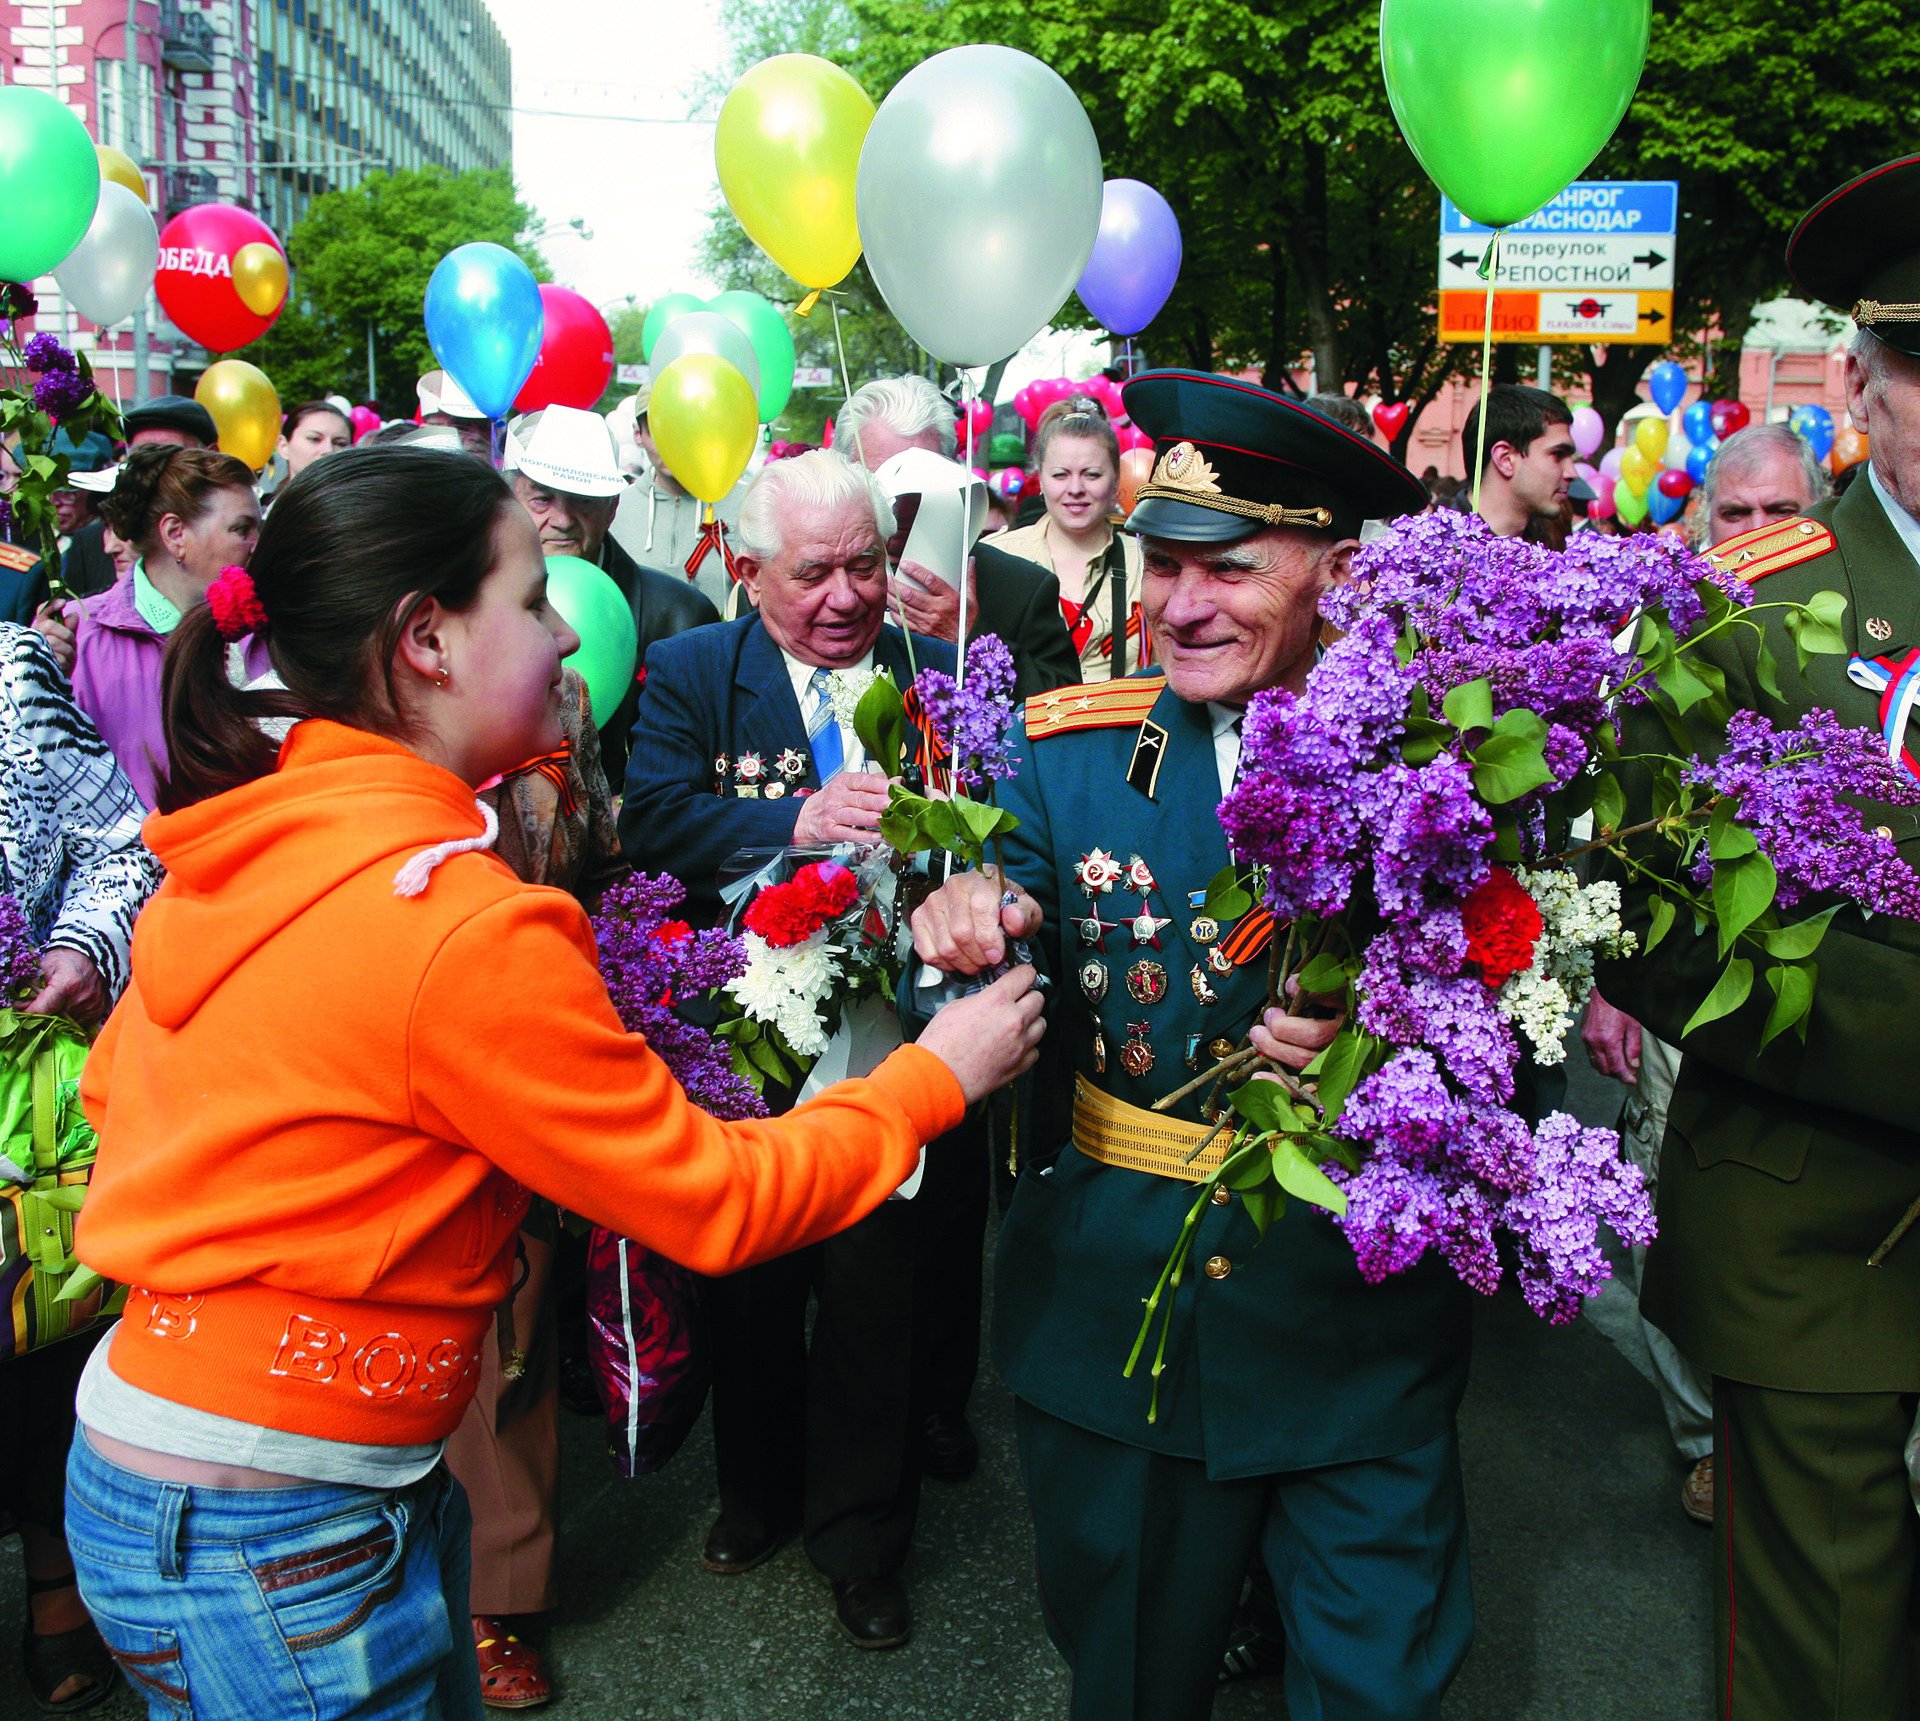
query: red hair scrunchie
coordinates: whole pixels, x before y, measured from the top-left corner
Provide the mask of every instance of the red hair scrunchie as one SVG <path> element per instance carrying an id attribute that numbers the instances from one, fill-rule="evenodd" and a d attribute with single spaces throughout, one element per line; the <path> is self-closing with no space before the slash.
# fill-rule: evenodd
<path id="1" fill-rule="evenodd" d="M 220 636 L 230 642 L 236 642 L 267 627 L 268 619 L 250 575 L 243 566 L 231 565 L 224 568 L 208 588 L 207 601 Z"/>

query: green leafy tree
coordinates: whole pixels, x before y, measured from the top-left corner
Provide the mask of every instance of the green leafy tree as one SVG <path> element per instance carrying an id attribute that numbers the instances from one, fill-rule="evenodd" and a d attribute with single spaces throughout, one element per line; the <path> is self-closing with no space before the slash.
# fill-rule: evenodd
<path id="1" fill-rule="evenodd" d="M 369 176 L 361 185 L 317 196 L 287 242 L 293 277 L 289 305 L 270 331 L 243 354 L 271 377 L 285 403 L 335 391 L 358 398 L 366 388 L 370 327 L 376 394 L 394 410 L 411 410 L 414 379 L 436 366 L 422 321 L 425 290 L 434 267 L 447 252 L 469 241 L 493 241 L 517 251 L 543 281 L 550 274 L 538 250 L 520 237 L 535 223 L 533 211 L 518 199 L 506 170 L 473 170 L 458 174 L 429 168 Z"/>

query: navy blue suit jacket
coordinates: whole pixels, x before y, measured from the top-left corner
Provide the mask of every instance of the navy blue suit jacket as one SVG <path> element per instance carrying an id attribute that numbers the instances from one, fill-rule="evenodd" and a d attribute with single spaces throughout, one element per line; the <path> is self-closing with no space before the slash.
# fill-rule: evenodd
<path id="1" fill-rule="evenodd" d="M 671 872 L 687 885 L 686 917 L 696 924 L 713 924 L 721 918 L 716 878 L 723 863 L 739 849 L 791 845 L 802 792 L 818 789 L 804 718 L 794 694 L 786 660 L 755 612 L 731 622 L 701 627 L 654 643 L 649 650 L 627 768 L 619 829 L 624 854 L 641 871 Z M 806 773 L 779 799 L 736 795 L 732 766 L 742 753 L 758 753 L 772 775 L 775 758 L 790 747 L 807 759 Z M 888 624 L 876 640 L 875 659 L 904 691 L 912 679 L 904 633 Z M 914 635 L 914 663 L 953 673 L 956 658 L 951 644 Z"/>

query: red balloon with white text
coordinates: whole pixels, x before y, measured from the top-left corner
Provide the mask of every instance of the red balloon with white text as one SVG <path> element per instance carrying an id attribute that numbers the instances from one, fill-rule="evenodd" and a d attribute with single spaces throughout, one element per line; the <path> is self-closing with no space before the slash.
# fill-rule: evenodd
<path id="1" fill-rule="evenodd" d="M 609 325 L 594 305 L 574 290 L 548 282 L 538 288 L 546 317 L 538 359 L 512 406 L 517 414 L 557 404 L 587 410 L 595 408 L 611 382 L 616 362 Z"/>
<path id="2" fill-rule="evenodd" d="M 214 353 L 231 353 L 259 338 L 272 325 L 284 303 L 263 317 L 248 307 L 234 283 L 234 256 L 246 246 L 260 243 L 283 250 L 270 228 L 245 210 L 225 204 L 201 204 L 186 209 L 169 222 L 160 235 L 160 257 L 153 284 L 163 310 L 182 333 Z"/>

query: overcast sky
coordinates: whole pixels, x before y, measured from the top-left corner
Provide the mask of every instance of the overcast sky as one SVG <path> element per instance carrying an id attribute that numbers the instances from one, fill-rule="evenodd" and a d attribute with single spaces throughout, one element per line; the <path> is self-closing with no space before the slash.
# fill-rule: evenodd
<path id="1" fill-rule="evenodd" d="M 512 49 L 515 94 L 514 169 L 521 195 L 561 229 L 540 241 L 558 279 L 603 306 L 631 294 L 645 302 L 673 290 L 710 291 L 695 269 L 694 255 L 716 187 L 710 123 L 686 123 L 694 82 L 724 54 L 715 0 L 623 0 L 485 0 Z M 564 232 L 564 223 L 582 218 L 594 237 L 584 241 Z"/>

